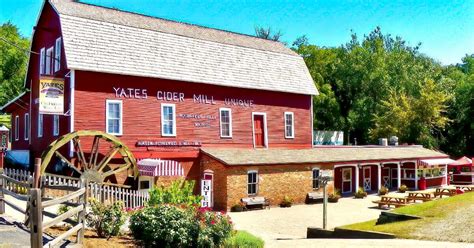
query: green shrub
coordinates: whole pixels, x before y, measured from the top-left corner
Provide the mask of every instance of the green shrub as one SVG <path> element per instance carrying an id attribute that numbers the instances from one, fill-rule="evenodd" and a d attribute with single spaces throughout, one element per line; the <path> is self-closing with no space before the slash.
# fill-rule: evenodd
<path id="1" fill-rule="evenodd" d="M 57 214 L 58 216 L 63 214 L 70 210 L 71 209 L 73 208 L 64 204 L 62 204 L 58 207 Z M 77 215 L 76 216 L 72 216 L 72 217 L 68 219 L 70 219 L 77 222 Z"/>
<path id="2" fill-rule="evenodd" d="M 89 201 L 91 211 L 87 214 L 86 219 L 89 226 L 93 227 L 95 231 L 99 237 L 107 238 L 107 239 L 113 236 L 117 236 L 120 232 L 120 228 L 125 222 L 126 217 L 122 202 L 114 202 L 113 204 L 105 203 L 100 202 L 95 199 L 91 198 Z"/>
<path id="3" fill-rule="evenodd" d="M 190 247 L 195 246 L 195 241 L 197 238 L 199 230 L 199 225 L 195 218 L 192 208 L 183 208 L 171 205 L 158 205 L 146 207 L 133 213 L 130 218 L 130 229 L 135 239 L 141 241 L 145 247 Z"/>
<path id="4" fill-rule="evenodd" d="M 167 187 L 161 186 L 152 188 L 149 193 L 150 197 L 148 203 L 150 206 L 154 206 L 162 204 L 175 204 L 179 205 L 183 204 L 189 206 L 196 205 L 200 205 L 202 197 L 197 195 L 193 195 L 194 185 L 195 185 L 194 181 L 176 180 L 178 181 L 173 181 L 171 185 Z"/>
<path id="5" fill-rule="evenodd" d="M 213 212 L 208 208 L 201 208 L 197 211 L 196 218 L 199 222 L 199 233 L 197 241 L 197 247 L 220 247 L 224 242 L 227 239 L 231 236 L 232 230 L 232 225 L 230 220 L 228 216 L 223 213 L 219 212 Z"/>
<path id="6" fill-rule="evenodd" d="M 280 202 L 280 207 L 287 208 L 287 207 L 291 207 L 293 202 L 293 199 L 289 198 L 291 197 L 285 196 L 284 197 L 281 203 Z"/>
<path id="7" fill-rule="evenodd" d="M 260 238 L 253 235 L 245 231 L 237 231 L 230 237 L 232 238 L 227 239 L 223 246 L 223 247 L 228 248 L 263 248 L 264 246 L 264 241 Z"/>
<path id="8" fill-rule="evenodd" d="M 359 187 L 357 191 L 354 195 L 354 197 L 359 199 L 363 198 L 367 196 L 367 192 L 365 192 L 365 190 L 361 187 Z"/>
<path id="9" fill-rule="evenodd" d="M 405 193 L 408 189 L 408 187 L 404 184 L 402 184 L 399 189 L 398 189 L 400 193 Z"/>
<path id="10" fill-rule="evenodd" d="M 379 191 L 379 195 L 386 195 L 388 192 L 389 191 L 387 187 L 382 186 Z"/>

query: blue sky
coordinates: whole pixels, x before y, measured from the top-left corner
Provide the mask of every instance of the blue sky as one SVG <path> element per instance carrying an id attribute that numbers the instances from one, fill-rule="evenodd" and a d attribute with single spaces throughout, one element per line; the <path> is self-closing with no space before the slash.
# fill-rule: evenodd
<path id="1" fill-rule="evenodd" d="M 350 37 L 350 30 L 354 30 L 360 36 L 369 32 L 377 26 L 381 27 L 383 32 L 401 36 L 412 45 L 422 42 L 421 51 L 444 64 L 458 63 L 466 53 L 474 53 L 474 0 L 457 1 L 453 0 L 410 0 L 400 0 L 396 1 L 384 0 L 361 1 L 353 0 L 328 1 L 318 0 L 295 0 L 291 1 L 249 0 L 230 1 L 226 0 L 217 1 L 209 0 L 133 0 L 84 0 L 85 2 L 108 6 L 174 20 L 186 22 L 253 35 L 255 26 L 269 26 L 284 33 L 282 39 L 290 44 L 298 37 L 305 34 L 309 37 L 310 43 L 322 46 L 338 46 L 348 41 Z M 0 0 L 0 24 L 9 20 L 19 27 L 23 35 L 30 37 L 42 0 Z"/>

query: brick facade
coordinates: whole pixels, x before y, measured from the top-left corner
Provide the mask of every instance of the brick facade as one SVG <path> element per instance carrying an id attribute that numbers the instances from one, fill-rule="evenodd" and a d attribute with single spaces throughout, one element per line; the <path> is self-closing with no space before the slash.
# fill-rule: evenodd
<path id="1" fill-rule="evenodd" d="M 232 206 L 240 202 L 241 199 L 249 196 L 247 193 L 247 172 L 251 170 L 258 171 L 258 191 L 256 196 L 263 196 L 269 199 L 271 205 L 279 205 L 282 200 L 285 196 L 292 198 L 295 204 L 300 204 L 305 202 L 307 193 L 314 191 L 312 187 L 312 169 L 316 167 L 323 171 L 327 170 L 332 171 L 331 167 L 327 165 L 296 164 L 280 165 L 265 165 L 249 166 L 245 165 L 239 166 L 227 166 L 209 156 L 203 155 L 201 161 L 201 175 L 204 171 L 209 170 L 214 172 L 214 209 L 228 209 Z M 333 185 L 331 181 L 327 191 L 333 192 Z"/>

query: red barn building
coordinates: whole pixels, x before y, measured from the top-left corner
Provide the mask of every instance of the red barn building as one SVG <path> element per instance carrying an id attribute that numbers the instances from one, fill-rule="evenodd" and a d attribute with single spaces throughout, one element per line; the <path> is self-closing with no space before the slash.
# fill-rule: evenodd
<path id="1" fill-rule="evenodd" d="M 263 195 L 276 205 L 286 195 L 294 198 L 296 202 L 303 202 L 308 192 L 320 189 L 315 179 L 322 170 L 335 175 L 335 187 L 351 193 L 360 185 L 369 190 L 378 190 L 381 185 L 398 186 L 404 175 L 401 169 L 401 162 L 413 161 L 416 165 L 421 158 L 446 158 L 444 154 L 417 147 L 371 149 L 367 148 L 312 148 L 312 99 L 318 92 L 302 58 L 282 43 L 241 34 L 176 22 L 68 0 L 45 1 L 34 30 L 28 67 L 25 85 L 29 91 L 3 107 L 2 111 L 12 114 L 13 152 L 30 154 L 29 158 L 39 157 L 48 144 L 64 134 L 78 130 L 100 130 L 119 137 L 132 151 L 136 158 L 144 160 L 139 188 L 147 188 L 150 183 L 164 182 L 182 177 L 191 180 L 211 179 L 213 184 L 212 203 L 216 208 L 228 208 L 246 196 Z M 63 82 L 62 114 L 55 115 L 39 114 L 40 89 L 42 80 Z M 160 159 L 160 166 L 148 165 L 154 161 L 149 159 Z M 392 164 L 398 177 L 393 176 Z"/>

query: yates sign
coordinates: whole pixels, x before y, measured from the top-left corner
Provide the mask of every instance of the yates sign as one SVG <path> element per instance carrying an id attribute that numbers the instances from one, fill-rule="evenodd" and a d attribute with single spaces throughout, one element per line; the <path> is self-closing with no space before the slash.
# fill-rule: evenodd
<path id="1" fill-rule="evenodd" d="M 64 114 L 64 79 L 60 78 L 55 78 L 44 77 L 40 78 L 39 91 L 39 110 L 40 114 L 60 114 L 60 115 Z"/>

